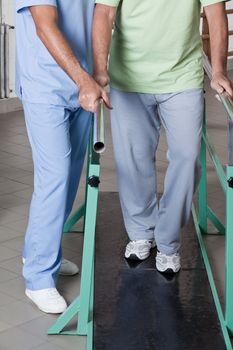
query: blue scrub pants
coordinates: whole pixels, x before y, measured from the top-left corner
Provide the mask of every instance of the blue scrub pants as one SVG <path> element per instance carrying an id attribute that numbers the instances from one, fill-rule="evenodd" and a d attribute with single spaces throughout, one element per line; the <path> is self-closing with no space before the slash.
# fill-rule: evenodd
<path id="1" fill-rule="evenodd" d="M 34 165 L 34 190 L 31 201 L 28 225 L 26 233 L 23 255 L 26 260 L 23 270 L 23 274 L 26 284 L 26 288 L 36 290 L 55 287 L 62 256 L 61 243 L 64 224 L 71 211 L 78 187 L 86 151 L 90 130 L 91 114 L 85 111 L 81 108 L 77 109 L 69 109 L 59 106 L 40 104 L 35 104 L 24 102 L 24 108 L 26 125 L 29 139 L 31 146 Z"/>
<path id="2" fill-rule="evenodd" d="M 110 96 L 113 107 L 111 114 L 112 133 L 120 198 L 125 225 L 130 240 L 155 239 L 159 250 L 163 253 L 169 255 L 177 252 L 180 247 L 180 228 L 188 221 L 190 214 L 193 194 L 200 178 L 199 155 L 202 127 L 203 105 L 203 89 L 194 89 L 181 92 L 166 94 L 147 94 L 122 92 L 112 88 Z M 159 140 L 161 123 L 164 125 L 168 146 L 167 156 L 169 163 L 165 178 L 163 195 L 159 202 L 156 183 L 156 152 Z"/>

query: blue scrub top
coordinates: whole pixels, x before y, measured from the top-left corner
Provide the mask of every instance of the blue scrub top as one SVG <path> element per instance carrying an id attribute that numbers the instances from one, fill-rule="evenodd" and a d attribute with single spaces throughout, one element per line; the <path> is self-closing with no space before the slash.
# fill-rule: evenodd
<path id="1" fill-rule="evenodd" d="M 92 51 L 91 38 L 92 24 L 94 5 L 95 0 L 16 0 L 16 46 L 17 50 L 16 75 L 16 93 L 21 100 L 33 103 L 39 103 L 57 105 L 74 108 L 78 108 L 80 105 L 78 99 L 78 87 L 56 62 L 41 41 L 37 35 L 34 22 L 28 7 L 35 5 L 51 5 L 57 7 L 59 19 L 59 27 L 62 32 L 68 41 L 74 53 L 83 67 L 91 74 L 92 72 Z"/>

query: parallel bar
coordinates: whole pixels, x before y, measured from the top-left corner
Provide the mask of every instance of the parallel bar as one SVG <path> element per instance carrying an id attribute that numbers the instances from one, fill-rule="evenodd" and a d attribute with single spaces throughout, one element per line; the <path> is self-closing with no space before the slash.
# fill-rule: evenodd
<path id="1" fill-rule="evenodd" d="M 229 96 L 224 92 L 224 93 L 218 95 L 225 108 L 226 111 L 231 121 L 233 121 L 233 103 Z M 212 80 L 212 68 L 208 58 L 206 54 L 203 51 L 203 61 L 204 69 L 210 80 Z"/>
<path id="2" fill-rule="evenodd" d="M 207 208 L 207 216 L 208 218 L 216 228 L 220 234 L 225 235 L 226 229 L 225 231 L 225 227 L 217 217 L 215 213 L 208 207 Z"/>
<path id="3" fill-rule="evenodd" d="M 207 233 L 207 184 L 206 163 L 206 145 L 204 140 L 202 137 L 201 147 L 200 158 L 202 173 L 198 189 L 198 214 L 199 222 L 201 230 L 203 233 Z M 202 130 L 204 137 L 206 134 L 206 101 L 204 101 L 203 125 L 203 132 Z"/>
<path id="4" fill-rule="evenodd" d="M 227 95 L 225 94 L 227 93 L 222 93 L 224 94 L 219 95 L 222 103 L 223 103 L 224 106 L 226 111 L 227 111 L 228 115 L 230 120 L 233 121 L 233 106 L 231 101 Z"/>
<path id="5" fill-rule="evenodd" d="M 232 335 L 233 333 L 233 188 L 227 185 L 226 202 L 226 263 L 225 261 L 226 267 L 226 276 L 225 297 L 225 310 L 226 324 Z M 233 175 L 233 166 L 227 166 L 227 178 L 230 179 Z"/>
<path id="6" fill-rule="evenodd" d="M 94 271 L 94 254 L 95 232 L 96 217 L 98 196 L 98 183 L 90 181 L 93 176 L 99 179 L 100 169 L 99 156 L 93 150 L 93 127 L 91 130 L 89 143 L 87 163 L 86 184 L 85 202 L 71 218 L 67 222 L 64 228 L 65 231 L 69 231 L 79 218 L 84 217 L 84 239 L 82 265 L 81 286 L 80 294 L 66 310 L 48 330 L 48 334 L 77 335 L 87 335 L 87 350 L 93 350 L 93 305 Z M 64 331 L 64 328 L 76 315 L 78 319 L 76 330 L 72 331 Z"/>
<path id="7" fill-rule="evenodd" d="M 199 242 L 203 257 L 210 285 L 214 300 L 218 315 L 221 326 L 221 327 L 227 350 L 232 350 L 232 347 L 231 342 L 227 328 L 222 310 L 221 304 L 219 299 L 217 290 L 215 284 L 213 275 L 205 246 L 199 225 L 196 212 L 194 205 L 192 207 L 192 212 L 194 223 L 196 230 Z"/>
<path id="8" fill-rule="evenodd" d="M 88 189 L 88 198 L 86 210 L 86 217 L 84 237 L 83 254 L 82 263 L 86 270 L 83 269 L 81 278 L 80 301 L 80 306 L 78 328 L 78 334 L 83 335 L 87 335 L 87 326 L 89 322 L 89 308 L 91 295 L 92 281 L 93 270 L 94 248 L 95 238 L 96 216 L 97 212 L 98 192 L 98 187 L 91 187 L 89 184 Z M 100 173 L 100 166 L 96 165 L 90 164 L 89 175 L 99 177 Z"/>
<path id="9" fill-rule="evenodd" d="M 102 100 L 101 99 L 98 110 L 94 117 L 94 133 L 93 148 L 95 152 L 100 154 L 104 152 L 105 150 L 105 135 L 104 116 L 104 104 Z"/>
<path id="10" fill-rule="evenodd" d="M 206 130 L 206 135 L 203 135 L 203 138 L 207 147 L 208 150 L 218 176 L 218 178 L 222 187 L 223 191 L 226 192 L 226 186 L 227 188 L 226 181 L 226 175 L 223 168 L 219 158 L 215 150 L 215 148 L 210 139 L 208 135 L 208 133 Z"/>

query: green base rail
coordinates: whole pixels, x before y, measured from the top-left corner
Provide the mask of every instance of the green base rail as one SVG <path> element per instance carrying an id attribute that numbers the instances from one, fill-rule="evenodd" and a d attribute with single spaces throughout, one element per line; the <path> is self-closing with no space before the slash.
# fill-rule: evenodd
<path id="1" fill-rule="evenodd" d="M 204 105 L 203 127 L 200 160 L 202 168 L 202 176 L 199 184 L 198 193 L 198 206 L 197 211 L 193 203 L 192 210 L 193 218 L 208 277 L 219 319 L 227 350 L 232 350 L 231 336 L 233 335 L 233 151 L 233 130 L 232 126 L 233 120 L 233 107 L 232 102 L 226 94 L 220 94 L 219 98 L 223 105 L 227 115 L 228 137 L 228 164 L 224 169 L 209 136 L 206 123 L 206 102 Z M 225 304 L 223 309 L 219 298 L 205 244 L 204 238 L 208 234 L 207 224 L 208 220 L 213 224 L 217 231 L 216 235 L 225 235 L 226 258 L 225 259 Z M 212 161 L 221 186 L 226 196 L 226 215 L 225 224 L 223 224 L 207 204 L 207 162 L 206 160 L 207 150 Z M 206 56 L 204 54 L 204 69 L 211 80 L 212 72 L 211 66 Z"/>
<path id="2" fill-rule="evenodd" d="M 87 164 L 86 185 L 85 198 L 84 203 L 67 221 L 64 226 L 64 233 L 73 232 L 84 233 L 84 237 L 82 261 L 82 268 L 80 290 L 80 294 L 68 307 L 65 311 L 48 330 L 49 335 L 55 334 L 87 336 L 87 350 L 93 350 L 93 305 L 94 283 L 94 255 L 95 233 L 99 187 L 100 167 L 100 155 L 95 152 L 93 148 L 94 144 L 94 114 L 93 119 L 89 142 Z M 74 318 L 77 318 L 77 325 L 76 329 L 69 331 L 64 330 Z M 72 229 L 79 220 L 83 220 L 83 229 L 81 230 Z M 101 128 L 103 128 L 103 118 L 101 121 Z"/>

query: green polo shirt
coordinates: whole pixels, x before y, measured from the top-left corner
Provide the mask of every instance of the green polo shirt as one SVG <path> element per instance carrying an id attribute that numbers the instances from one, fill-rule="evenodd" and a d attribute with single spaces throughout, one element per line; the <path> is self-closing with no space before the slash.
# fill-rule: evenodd
<path id="1" fill-rule="evenodd" d="M 201 88 L 203 83 L 202 44 L 200 34 L 200 15 L 201 5 L 205 6 L 227 0 L 96 0 L 97 3 L 118 7 L 117 12 L 116 23 L 111 46 L 109 68 L 111 86 L 122 91 L 148 93 L 166 93 L 180 91 L 193 88 Z"/>

